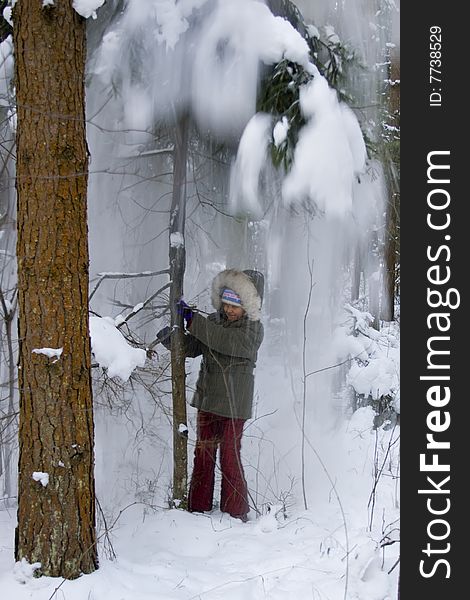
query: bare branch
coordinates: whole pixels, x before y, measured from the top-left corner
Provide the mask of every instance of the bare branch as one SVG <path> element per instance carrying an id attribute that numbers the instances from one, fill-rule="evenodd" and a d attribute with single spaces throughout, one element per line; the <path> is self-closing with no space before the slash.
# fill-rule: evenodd
<path id="1" fill-rule="evenodd" d="M 131 159 L 145 157 L 160 155 L 165 154 L 172 154 L 174 151 L 174 146 L 166 148 L 149 150 L 121 157 L 122 158 L 126 158 Z"/>
<path id="2" fill-rule="evenodd" d="M 96 284 L 89 297 L 89 302 L 96 292 L 98 288 L 105 279 L 125 279 L 132 278 L 151 277 L 165 274 L 169 274 L 169 269 L 164 270 L 156 271 L 145 271 L 138 273 L 126 273 L 122 272 L 108 273 L 99 273 L 98 275 L 99 279 Z"/>
<path id="3" fill-rule="evenodd" d="M 143 302 L 136 306 L 127 316 L 123 321 L 116 326 L 118 329 L 128 322 L 131 318 L 137 314 L 147 306 L 151 301 L 165 290 L 171 287 L 172 282 L 171 281 L 163 286 Z"/>

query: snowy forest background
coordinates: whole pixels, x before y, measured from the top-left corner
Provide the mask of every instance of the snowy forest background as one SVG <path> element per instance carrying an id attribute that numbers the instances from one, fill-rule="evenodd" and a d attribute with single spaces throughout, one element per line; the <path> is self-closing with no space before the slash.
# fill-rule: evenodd
<path id="1" fill-rule="evenodd" d="M 88 194 L 96 480 L 100 569 L 75 581 L 33 577 L 34 565 L 15 563 L 13 554 L 17 485 L 17 332 L 15 186 L 15 116 L 12 39 L 3 23 L 0 51 L 1 174 L 0 207 L 0 586 L 6 598 L 127 599 L 253 598 L 390 599 L 399 596 L 399 219 L 399 5 L 392 0 L 299 1 L 211 0 L 84 0 L 74 4 L 87 20 L 88 53 L 86 89 L 87 135 L 90 154 Z M 256 369 L 255 417 L 247 423 L 242 450 L 252 505 L 249 522 L 242 525 L 216 509 L 209 515 L 196 515 L 172 508 L 172 419 L 169 353 L 155 342 L 156 332 L 168 323 L 168 248 L 183 243 L 186 251 L 184 298 L 211 313 L 209 290 L 212 278 L 223 268 L 259 269 L 267 278 L 262 316 L 266 334 Z M 184 177 L 186 216 L 184 239 L 169 236 L 175 152 L 181 130 L 187 133 L 187 168 Z M 188 465 L 195 440 L 195 411 L 188 406 Z M 199 359 L 186 361 L 189 400 L 197 376 Z M 300 92 L 294 108 L 288 91 Z M 115 341 L 100 335 L 109 326 Z"/>

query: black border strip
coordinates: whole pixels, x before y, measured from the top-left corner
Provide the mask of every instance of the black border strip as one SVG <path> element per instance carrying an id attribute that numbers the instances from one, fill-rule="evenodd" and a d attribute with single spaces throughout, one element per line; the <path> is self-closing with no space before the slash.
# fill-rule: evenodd
<path id="1" fill-rule="evenodd" d="M 469 369 L 467 343 L 469 329 L 465 311 L 469 251 L 465 242 L 470 236 L 465 211 L 467 192 L 463 185 L 464 161 L 467 154 L 468 101 L 464 92 L 467 75 L 466 36 L 463 31 L 464 17 L 447 3 L 429 1 L 423 4 L 402 4 L 400 49 L 401 65 L 401 263 L 401 406 L 402 410 L 401 511 L 401 545 L 400 590 L 402 599 L 450 600 L 465 595 L 465 541 L 470 531 L 465 488 L 468 470 L 469 400 L 464 378 L 465 372 Z M 442 442 L 442 447 L 427 447 L 431 433 L 433 442 Z M 432 354 L 436 350 L 444 350 L 450 354 Z M 420 467 L 420 454 L 425 456 Z"/>

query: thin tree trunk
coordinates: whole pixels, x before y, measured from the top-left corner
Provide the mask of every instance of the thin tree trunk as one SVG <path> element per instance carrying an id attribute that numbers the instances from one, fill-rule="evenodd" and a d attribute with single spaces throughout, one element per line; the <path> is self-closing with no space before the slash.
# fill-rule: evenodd
<path id="1" fill-rule="evenodd" d="M 397 213 L 395 194 L 392 189 L 389 193 L 387 208 L 385 229 L 386 233 L 386 238 L 384 256 L 384 299 L 381 309 L 381 318 L 386 321 L 392 321 L 394 318 L 394 305 L 395 301 L 396 265 L 397 246 L 396 239 L 397 233 L 396 220 L 396 211 Z"/>
<path id="2" fill-rule="evenodd" d="M 352 279 L 351 286 L 351 301 L 353 302 L 359 299 L 360 291 L 361 273 L 363 268 L 362 261 L 362 255 L 361 246 L 358 241 L 355 248 Z"/>
<path id="3" fill-rule="evenodd" d="M 382 304 L 381 318 L 386 321 L 392 321 L 394 317 L 394 311 L 396 280 L 399 198 L 399 185 L 395 162 L 397 158 L 393 152 L 395 145 L 398 145 L 398 132 L 396 136 L 392 132 L 397 144 L 391 143 L 392 153 L 387 151 L 384 160 L 388 199 L 386 213 L 385 233 L 384 264 L 384 300 Z M 390 73 L 389 78 L 391 82 L 388 104 L 389 126 L 399 129 L 400 88 L 399 84 L 400 74 L 399 56 L 392 53 L 390 59 Z"/>
<path id="4" fill-rule="evenodd" d="M 71 0 L 43 7 L 39 0 L 22 0 L 15 5 L 13 13 L 18 124 L 17 129 L 18 256 L 19 310 L 19 390 L 20 394 L 18 522 L 15 549 L 16 559 L 41 563 L 40 574 L 70 578 L 94 571 L 97 566 L 93 456 L 94 427 L 90 367 L 90 343 L 88 321 L 87 173 L 88 169 L 84 106 L 85 22 L 72 7 Z M 46 348 L 58 350 L 56 355 L 48 356 Z M 46 473 L 48 478 L 34 473 Z"/>
<path id="5" fill-rule="evenodd" d="M 176 312 L 176 302 L 183 297 L 183 286 L 186 258 L 184 240 L 186 212 L 185 208 L 186 200 L 185 195 L 187 152 L 189 120 L 187 116 L 183 116 L 178 121 L 175 132 L 175 141 L 173 175 L 173 190 L 169 232 L 170 236 L 169 255 L 171 286 L 170 291 L 171 325 L 174 332 L 171 343 L 171 364 L 173 408 L 173 501 L 175 506 L 181 506 L 185 507 L 187 495 L 187 436 L 185 427 L 187 420 L 185 382 L 186 383 L 183 323 L 182 317 Z M 183 425 L 183 432 L 179 429 Z"/>
<path id="6" fill-rule="evenodd" d="M 3 497 L 8 498 L 13 496 L 11 469 L 12 471 L 11 458 L 14 448 L 14 444 L 16 439 L 17 419 L 15 415 L 15 356 L 13 346 L 13 335 L 12 326 L 16 310 L 15 304 L 8 306 L 0 287 L 0 313 L 3 317 L 5 325 L 6 348 L 6 370 L 8 381 L 3 383 L 8 384 L 8 407 L 4 414 L 4 419 L 0 423 L 0 476 L 3 475 Z"/>
<path id="7" fill-rule="evenodd" d="M 380 329 L 380 269 L 378 257 L 378 238 L 377 231 L 374 230 L 371 235 L 371 238 L 369 242 L 369 254 L 367 278 L 369 291 L 369 311 L 373 317 L 372 327 L 379 331 Z"/>

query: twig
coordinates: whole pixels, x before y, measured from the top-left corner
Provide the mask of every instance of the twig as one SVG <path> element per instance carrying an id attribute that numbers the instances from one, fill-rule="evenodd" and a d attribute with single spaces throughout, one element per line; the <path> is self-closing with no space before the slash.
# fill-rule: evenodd
<path id="1" fill-rule="evenodd" d="M 122 158 L 132 159 L 137 158 L 146 157 L 165 154 L 172 154 L 174 151 L 174 146 L 170 146 L 172 147 L 149 150 L 148 150 L 125 156 L 119 157 Z"/>
<path id="2" fill-rule="evenodd" d="M 313 371 L 309 373 L 304 376 L 306 378 L 312 375 L 328 370 L 341 366 L 359 357 L 362 353 L 362 352 L 354 357 L 350 357 L 339 363 Z"/>
<path id="3" fill-rule="evenodd" d="M 312 295 L 312 291 L 314 286 L 313 281 L 313 270 L 309 255 L 309 239 L 308 237 L 307 246 L 307 255 L 310 283 L 307 304 L 304 314 L 303 323 L 303 343 L 302 358 L 303 380 L 302 418 L 302 424 L 301 428 L 302 432 L 301 459 L 301 474 L 302 490 L 304 502 L 304 506 L 306 510 L 308 509 L 305 482 L 305 432 L 306 410 L 306 395 L 307 391 L 306 370 L 306 354 L 307 332 L 307 321 Z"/>
<path id="4" fill-rule="evenodd" d="M 106 518 L 98 498 L 96 498 L 96 502 L 100 513 L 103 520 L 104 527 L 105 545 L 108 544 L 109 548 L 109 553 L 112 560 L 116 559 L 117 556 L 114 550 L 113 544 L 112 544 L 109 533 L 110 531 L 107 524 Z"/>
<path id="5" fill-rule="evenodd" d="M 398 557 L 398 558 L 394 564 L 387 573 L 387 574 L 391 574 L 392 572 L 400 562 L 400 557 Z"/>
<path id="6" fill-rule="evenodd" d="M 131 318 L 137 314 L 142 310 L 156 297 L 166 289 L 171 287 L 172 282 L 171 281 L 163 286 L 143 302 L 144 303 L 139 304 L 137 309 L 135 308 L 127 315 L 125 319 L 116 326 L 118 329 L 128 322 Z"/>
<path id="7" fill-rule="evenodd" d="M 368 509 L 372 503 L 372 508 L 371 515 L 369 523 L 369 528 L 372 529 L 372 525 L 375 502 L 375 498 L 377 486 L 384 469 L 388 456 L 392 447 L 397 443 L 401 436 L 399 436 L 393 440 L 393 435 L 395 430 L 397 426 L 395 422 L 388 444 L 387 449 L 380 468 L 377 468 L 377 459 L 374 464 L 375 470 L 374 484 L 369 497 L 368 504 Z M 375 457 L 377 458 L 377 430 L 376 432 L 376 444 L 374 452 Z"/>

